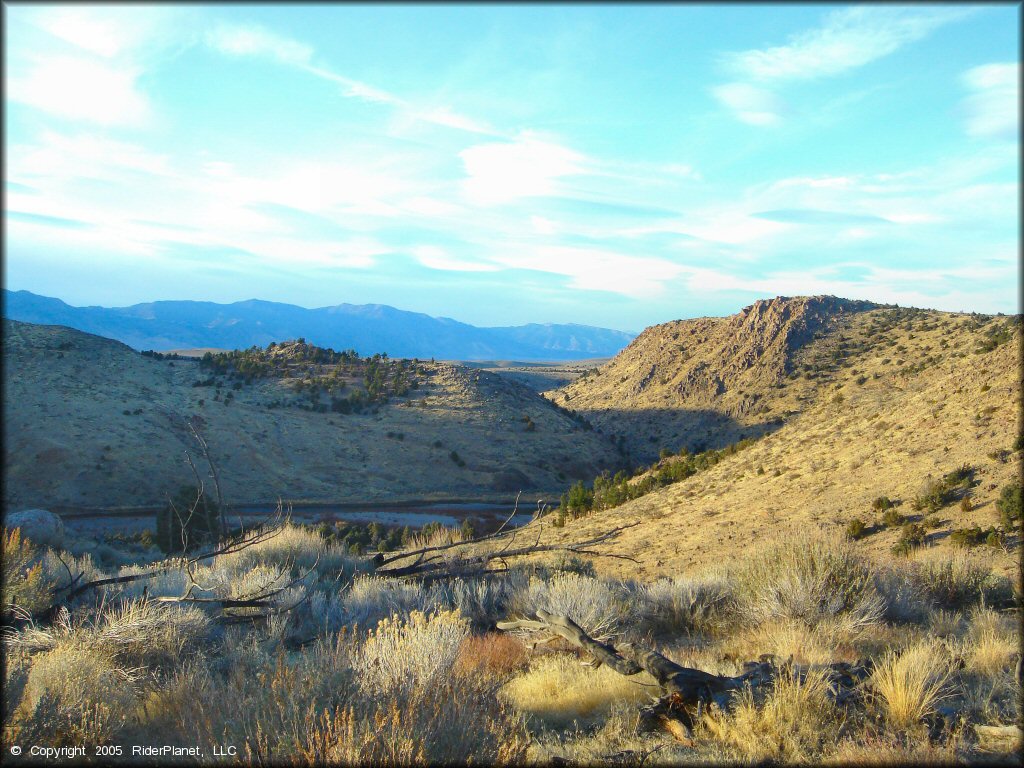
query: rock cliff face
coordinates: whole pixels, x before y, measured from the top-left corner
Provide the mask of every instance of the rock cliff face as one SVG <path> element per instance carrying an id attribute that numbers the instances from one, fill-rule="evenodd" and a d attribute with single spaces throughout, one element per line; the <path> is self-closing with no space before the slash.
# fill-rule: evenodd
<path id="1" fill-rule="evenodd" d="M 649 327 L 607 365 L 550 395 L 557 402 L 577 410 L 605 432 L 626 436 L 626 445 L 637 460 L 648 460 L 662 449 L 713 447 L 773 429 L 786 410 L 779 408 L 780 400 L 794 400 L 779 393 L 801 349 L 843 327 L 853 315 L 873 309 L 877 305 L 827 296 L 761 299 L 731 317 L 682 320 Z"/>
<path id="2" fill-rule="evenodd" d="M 594 566 L 603 574 L 642 579 L 696 572 L 738 556 L 759 543 L 825 534 L 838 537 L 857 519 L 872 531 L 854 546 L 881 562 L 890 561 L 904 528 L 884 526 L 873 501 L 886 495 L 909 522 L 925 526 L 929 545 L 912 558 L 950 558 L 955 530 L 1002 525 L 996 503 L 1006 488 L 1021 482 L 1021 318 L 866 305 L 823 297 L 761 301 L 730 318 L 675 322 L 652 328 L 598 373 L 560 392 L 607 431 L 621 434 L 633 425 L 657 437 L 658 442 L 632 441 L 634 449 L 676 448 L 687 441 L 731 442 L 741 434 L 768 433 L 704 471 L 620 505 L 556 527 L 544 519 L 533 525 L 543 543 L 579 541 L 622 525 L 637 523 L 616 539 L 616 553 L 638 559 L 598 558 Z M 967 468 L 971 487 L 950 497 L 935 513 L 914 503 L 934 481 Z M 975 547 L 969 555 L 1020 581 L 1019 548 Z M 677 460 L 666 456 L 663 467 Z"/>

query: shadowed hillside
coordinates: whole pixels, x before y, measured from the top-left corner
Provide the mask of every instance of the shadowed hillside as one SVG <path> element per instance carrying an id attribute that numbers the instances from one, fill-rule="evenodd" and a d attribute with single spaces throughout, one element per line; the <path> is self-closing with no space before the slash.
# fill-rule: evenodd
<path id="1" fill-rule="evenodd" d="M 877 306 L 868 303 L 821 296 L 761 300 L 730 317 L 679 320 L 647 328 L 613 360 L 548 396 L 582 414 L 628 449 L 640 461 L 650 461 L 662 448 L 699 450 L 706 447 L 720 447 L 748 436 L 761 434 L 788 414 L 801 409 L 801 403 L 816 386 L 815 382 L 787 379 L 815 340 L 833 336 L 860 314 Z"/>
<path id="2" fill-rule="evenodd" d="M 716 562 L 723 554 L 773 535 L 800 536 L 819 528 L 841 534 L 855 517 L 866 523 L 867 533 L 856 545 L 885 559 L 906 531 L 904 526 L 882 524 L 883 510 L 871 508 L 877 498 L 889 497 L 902 521 L 922 525 L 925 545 L 950 546 L 952 532 L 977 525 L 983 530 L 1000 523 L 996 503 L 1003 489 L 1020 479 L 1020 317 L 995 317 L 859 305 L 829 298 L 762 301 L 731 318 L 681 321 L 651 328 L 601 370 L 553 395 L 577 408 L 606 432 L 638 425 L 637 452 L 702 440 L 708 447 L 735 443 L 742 433 L 761 438 L 706 470 L 621 505 L 552 528 L 554 517 L 539 522 L 556 541 L 637 520 L 642 524 L 623 533 L 620 552 L 640 558 L 642 566 L 612 560 L 599 564 L 624 575 L 673 573 Z M 914 504 L 963 467 L 968 477 L 936 504 L 919 508 Z M 985 550 L 1008 570 L 1014 567 L 1017 534 L 1012 532 L 1004 547 Z M 660 467 L 682 459 L 667 455 Z M 647 449 L 647 434 L 658 436 Z"/>
<path id="3" fill-rule="evenodd" d="M 12 506 L 112 507 L 161 504 L 166 494 L 192 479 L 183 452 L 194 447 L 185 419 L 195 419 L 221 466 L 225 498 L 236 504 L 273 502 L 277 500 L 360 501 L 435 498 L 508 499 L 521 489 L 528 494 L 555 491 L 570 478 L 587 476 L 622 459 L 606 440 L 525 386 L 492 373 L 441 363 L 322 355 L 313 345 L 282 344 L 256 355 L 220 356 L 207 361 L 142 356 L 121 343 L 64 328 L 5 321 L 5 503 Z"/>

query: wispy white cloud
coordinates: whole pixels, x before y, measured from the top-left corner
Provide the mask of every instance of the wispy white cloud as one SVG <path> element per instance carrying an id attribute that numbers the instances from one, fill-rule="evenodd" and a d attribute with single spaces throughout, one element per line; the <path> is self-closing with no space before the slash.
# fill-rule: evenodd
<path id="1" fill-rule="evenodd" d="M 895 52 L 900 48 L 923 38 L 941 26 L 970 14 L 970 9 L 951 7 L 900 7 L 879 5 L 875 6 L 860 6 L 830 12 L 821 27 L 797 34 L 785 45 L 726 54 L 723 59 L 727 67 L 739 76 L 765 82 L 770 81 L 805 80 L 835 75 L 867 64 Z"/>
<path id="2" fill-rule="evenodd" d="M 580 153 L 530 134 L 524 134 L 513 141 L 489 143 L 472 146 L 459 153 L 464 165 L 467 177 L 464 182 L 464 193 L 471 202 L 483 205 L 501 204 L 524 197 L 552 195 L 559 191 L 558 182 L 560 178 L 584 173 L 584 157 Z"/>
<path id="3" fill-rule="evenodd" d="M 207 45 L 223 54 L 233 56 L 250 56 L 268 59 L 283 65 L 295 67 L 317 77 L 341 85 L 343 96 L 396 108 L 401 118 L 407 121 L 417 121 L 473 133 L 496 136 L 501 134 L 485 122 L 456 112 L 446 105 L 419 105 L 386 90 L 333 71 L 328 67 L 314 62 L 315 49 L 305 43 L 276 33 L 254 24 L 242 25 L 223 23 L 212 29 L 206 36 Z"/>
<path id="4" fill-rule="evenodd" d="M 970 92 L 963 105 L 966 116 L 968 135 L 1013 140 L 1019 139 L 1020 89 L 1019 85 L 1021 73 L 1019 63 L 993 63 L 972 68 L 962 75 L 962 82 Z"/>
<path id="5" fill-rule="evenodd" d="M 133 67 L 119 66 L 72 56 L 62 56 L 38 62 L 24 76 L 12 78 L 8 92 L 11 99 L 64 119 L 106 125 L 144 125 L 151 117 L 150 101 L 138 86 L 139 70 Z"/>
<path id="6" fill-rule="evenodd" d="M 536 245 L 530 248 L 516 247 L 489 254 L 490 259 L 509 268 L 533 270 L 568 277 L 570 287 L 582 290 L 598 290 L 635 298 L 649 298 L 663 295 L 669 290 L 670 282 L 684 271 L 681 266 L 666 259 L 644 257 L 598 248 L 584 248 L 556 245 Z"/>
<path id="7" fill-rule="evenodd" d="M 236 56 L 253 56 L 270 58 L 284 64 L 301 66 L 309 64 L 314 52 L 312 47 L 300 42 L 273 32 L 257 25 L 243 25 L 220 23 L 206 33 L 205 40 L 208 46 L 221 53 Z"/>
<path id="8" fill-rule="evenodd" d="M 878 5 L 847 8 L 829 13 L 821 26 L 791 36 L 788 44 L 723 54 L 720 59 L 723 65 L 738 81 L 713 87 L 711 93 L 741 121 L 756 126 L 776 126 L 784 117 L 777 89 L 785 84 L 834 76 L 865 65 L 889 55 L 903 47 L 924 38 L 937 28 L 970 15 L 973 9 L 950 7 L 902 7 Z M 841 97 L 832 107 L 841 105 L 846 97 Z"/>
<path id="9" fill-rule="evenodd" d="M 719 102 L 731 109 L 739 120 L 748 124 L 762 126 L 776 125 L 782 120 L 781 113 L 784 109 L 781 101 L 774 93 L 767 89 L 740 82 L 734 82 L 713 87 L 711 92 Z"/>
<path id="10" fill-rule="evenodd" d="M 104 6 L 80 7 L 58 5 L 8 9 L 9 35 L 12 41 L 8 48 L 7 97 L 14 101 L 25 104 L 64 120 L 104 126 L 140 127 L 152 124 L 155 110 L 141 82 L 148 63 L 182 41 L 180 18 L 190 12 L 183 9 L 141 6 L 114 8 Z"/>
<path id="11" fill-rule="evenodd" d="M 499 270 L 500 266 L 487 262 L 464 259 L 453 256 L 444 249 L 437 246 L 425 245 L 412 248 L 412 253 L 419 263 L 432 269 L 446 271 L 475 272 L 491 272 Z"/>

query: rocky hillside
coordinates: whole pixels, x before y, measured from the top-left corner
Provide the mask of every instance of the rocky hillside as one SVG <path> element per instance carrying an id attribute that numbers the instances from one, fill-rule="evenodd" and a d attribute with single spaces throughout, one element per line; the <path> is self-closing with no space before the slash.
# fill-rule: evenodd
<path id="1" fill-rule="evenodd" d="M 885 495 L 905 521 L 920 523 L 927 531 L 925 553 L 951 546 L 953 531 L 977 525 L 983 529 L 1000 524 L 995 502 L 1006 485 L 1020 483 L 1021 447 L 1021 317 L 995 317 L 862 305 L 819 297 L 760 302 L 731 318 L 681 321 L 646 330 L 629 348 L 594 375 L 563 390 L 572 403 L 609 431 L 640 423 L 659 436 L 653 446 L 704 438 L 710 444 L 730 443 L 740 433 L 764 435 L 706 470 L 622 504 L 554 527 L 555 516 L 540 521 L 545 540 L 566 540 L 637 520 L 642 524 L 624 533 L 615 551 L 641 559 L 638 567 L 621 560 L 598 561 L 598 566 L 628 575 L 677 573 L 717 562 L 725 551 L 737 552 L 767 538 L 798 536 L 816 528 L 841 534 L 855 517 L 868 527 L 858 546 L 887 558 L 905 529 L 882 524 L 883 511 L 871 505 Z M 929 485 L 962 468 L 965 479 L 935 510 L 915 508 L 914 499 L 927 494 Z M 1011 532 L 1003 548 L 979 548 L 1011 571 L 1015 566 L 1020 538 Z M 701 437 L 700 425 L 717 420 L 727 428 Z"/>
<path id="2" fill-rule="evenodd" d="M 338 364 L 318 362 L 312 346 L 278 346 L 264 356 L 273 363 L 266 371 L 254 363 L 216 368 L 188 359 L 159 359 L 143 355 L 118 342 L 61 327 L 4 321 L 4 500 L 6 507 L 118 507 L 155 505 L 192 477 L 183 457 L 195 447 L 185 423 L 190 417 L 198 424 L 220 466 L 225 499 L 237 504 L 273 502 L 277 500 L 348 502 L 409 499 L 508 499 L 521 489 L 526 497 L 551 494 L 574 477 L 587 477 L 622 460 L 609 442 L 526 386 L 490 373 L 442 363 L 377 361 L 382 383 L 381 398 L 365 397 L 369 361 L 344 363 L 338 376 L 330 376 Z M 355 405 L 334 411 L 335 400 Z M 339 396 L 331 395 L 320 386 L 337 388 Z"/>
<path id="3" fill-rule="evenodd" d="M 648 328 L 614 359 L 548 396 L 585 416 L 615 441 L 620 441 L 639 462 L 654 459 L 662 448 L 699 450 L 720 447 L 748 436 L 756 436 L 776 428 L 790 413 L 799 411 L 808 392 L 816 388 L 812 382 L 789 381 L 803 349 L 846 328 L 855 316 L 870 310 L 876 305 L 824 296 L 761 300 L 730 317 L 679 320 Z"/>

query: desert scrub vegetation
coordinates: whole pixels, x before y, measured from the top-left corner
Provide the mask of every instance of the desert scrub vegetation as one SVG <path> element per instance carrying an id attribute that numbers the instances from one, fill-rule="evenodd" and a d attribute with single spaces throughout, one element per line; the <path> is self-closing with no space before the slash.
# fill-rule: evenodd
<path id="1" fill-rule="evenodd" d="M 692 454 L 685 447 L 675 454 L 668 449 L 662 449 L 660 460 L 645 468 L 639 469 L 631 475 L 623 470 L 613 475 L 607 470 L 595 478 L 589 489 L 582 481 L 578 481 L 562 494 L 556 512 L 562 525 L 568 520 L 579 518 L 596 511 L 614 508 L 662 487 L 684 480 L 715 465 L 724 459 L 750 446 L 755 442 L 755 438 L 744 438 L 719 450 L 709 449 Z"/>
<path id="2" fill-rule="evenodd" d="M 902 650 L 891 649 L 886 652 L 874 671 L 870 682 L 876 705 L 881 709 L 890 725 L 898 729 L 907 729 L 920 723 L 924 717 L 934 711 L 939 702 L 951 695 L 947 683 L 950 677 L 950 661 L 948 649 L 938 641 L 929 639 L 918 642 Z"/>
<path id="3" fill-rule="evenodd" d="M 738 610 L 748 621 L 758 624 L 777 619 L 794 619 L 812 627 L 824 621 L 841 617 L 852 630 L 873 625 L 881 620 L 885 604 L 875 586 L 872 567 L 848 545 L 840 540 L 813 536 L 804 541 L 780 542 L 754 553 L 737 568 L 733 576 Z"/>
<path id="4" fill-rule="evenodd" d="M 973 485 L 975 469 L 968 465 L 964 465 L 959 468 L 948 473 L 937 479 L 930 478 L 923 484 L 919 493 L 912 501 L 912 507 L 917 511 L 935 512 L 959 498 L 963 497 Z"/>
<path id="5" fill-rule="evenodd" d="M 241 760 L 252 763 L 437 764 L 546 762 L 556 756 L 610 766 L 631 758 L 669 763 L 820 762 L 867 759 L 877 747 L 897 761 L 915 756 L 964 762 L 991 759 L 970 735 L 972 725 L 999 725 L 1019 721 L 1020 686 L 1013 673 L 1020 642 L 1019 618 L 1004 611 L 1017 606 L 1005 578 L 994 576 L 978 550 L 928 551 L 882 565 L 873 564 L 842 539 L 819 536 L 767 543 L 730 567 L 648 581 L 599 578 L 585 561 L 563 557 L 469 578 L 406 580 L 374 574 L 371 557 L 354 557 L 343 544 L 304 526 L 285 524 L 275 538 L 258 539 L 248 548 L 211 557 L 146 580 L 110 584 L 47 617 L 10 621 L 3 637 L 5 663 L 4 722 L 7 737 L 42 744 L 235 744 Z M 583 666 L 588 656 L 562 643 L 531 646 L 515 633 L 495 632 L 495 622 L 533 615 L 539 607 L 567 617 L 618 647 L 645 645 L 694 670 L 734 676 L 762 654 L 773 654 L 774 683 L 738 689 L 695 719 L 689 742 L 639 727 L 638 711 L 659 687 L 647 673 L 625 676 L 607 666 Z M 149 565 L 98 567 L 85 559 L 26 547 L 20 537 L 5 531 L 5 548 L 22 553 L 15 575 L 36 571 L 56 589 L 79 573 L 89 579 L 145 572 Z M 242 596 L 281 588 L 269 611 L 220 610 L 215 602 L 184 604 L 170 600 L 191 588 L 197 597 Z M 872 659 L 874 669 L 840 703 L 825 665 Z"/>
<path id="6" fill-rule="evenodd" d="M 358 413 L 369 407 L 387 402 L 393 397 L 403 397 L 418 388 L 426 370 L 419 360 L 390 360 L 385 352 L 362 358 L 355 350 L 337 351 L 312 345 L 301 339 L 272 344 L 264 349 L 254 346 L 248 349 L 217 353 L 207 352 L 199 361 L 200 370 L 208 373 L 207 378 L 194 381 L 193 387 L 213 386 L 219 388 L 230 381 L 236 391 L 259 380 L 272 379 L 287 381 L 298 398 L 272 401 L 272 407 L 292 405 L 301 409 L 319 412 Z M 322 395 L 328 397 L 330 402 L 321 402 Z"/>

